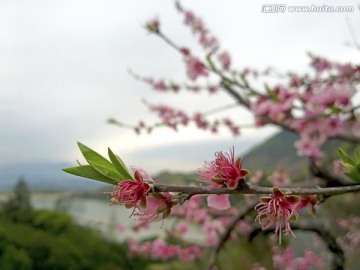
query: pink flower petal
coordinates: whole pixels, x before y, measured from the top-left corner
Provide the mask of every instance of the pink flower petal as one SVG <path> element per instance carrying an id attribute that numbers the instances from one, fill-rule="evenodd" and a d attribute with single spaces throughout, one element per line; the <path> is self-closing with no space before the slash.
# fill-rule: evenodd
<path id="1" fill-rule="evenodd" d="M 207 197 L 207 202 L 209 207 L 212 207 L 219 210 L 225 210 L 231 207 L 230 201 L 229 200 L 229 196 L 228 194 L 224 194 L 220 195 L 212 194 Z"/>
<path id="2" fill-rule="evenodd" d="M 135 166 L 131 165 L 133 166 L 130 166 L 131 170 L 134 172 L 138 171 L 143 178 L 143 180 L 148 180 L 154 182 L 155 182 L 149 174 L 143 169 L 139 167 Z"/>

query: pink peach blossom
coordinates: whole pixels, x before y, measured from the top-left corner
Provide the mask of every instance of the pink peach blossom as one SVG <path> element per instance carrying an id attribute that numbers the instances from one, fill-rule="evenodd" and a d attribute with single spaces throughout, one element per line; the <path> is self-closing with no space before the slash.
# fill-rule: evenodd
<path id="1" fill-rule="evenodd" d="M 190 80 L 195 81 L 198 77 L 205 76 L 205 77 L 208 76 L 208 73 L 206 69 L 204 64 L 197 58 L 193 57 L 189 57 L 186 61 L 187 76 L 188 76 Z"/>
<path id="2" fill-rule="evenodd" d="M 295 235 L 292 230 L 290 226 L 290 221 L 297 221 L 298 215 L 295 209 L 296 204 L 299 202 L 299 197 L 292 195 L 286 195 L 277 187 L 273 187 L 273 193 L 268 197 L 262 197 L 260 203 L 254 208 L 259 212 L 255 220 L 259 222 L 262 226 L 263 230 L 268 229 L 275 223 L 275 234 L 279 235 L 279 243 L 281 243 L 282 223 L 284 223 L 284 229 L 285 235 L 289 234 L 295 238 Z"/>
<path id="3" fill-rule="evenodd" d="M 146 196 L 149 191 L 151 187 L 150 184 L 143 181 L 143 177 L 140 172 L 136 170 L 134 174 L 135 181 L 133 180 L 127 180 L 119 182 L 117 187 L 113 192 L 109 192 L 112 197 L 111 202 L 117 204 L 124 204 L 128 208 L 134 207 L 134 211 L 139 207 L 146 208 L 147 202 Z"/>
<path id="4" fill-rule="evenodd" d="M 212 207 L 218 210 L 225 210 L 230 208 L 231 206 L 229 199 L 229 194 L 223 194 L 219 195 L 214 194 L 207 196 L 207 202 L 209 207 Z"/>
<path id="5" fill-rule="evenodd" d="M 228 52 L 225 51 L 223 52 L 222 53 L 218 55 L 218 59 L 219 61 L 222 65 L 222 69 L 226 71 L 229 70 L 231 63 L 231 58 Z"/>
<path id="6" fill-rule="evenodd" d="M 135 209 L 137 210 L 134 214 L 137 220 L 145 223 L 156 222 L 164 219 L 170 215 L 173 204 L 171 200 L 173 196 L 168 193 L 153 193 L 147 197 L 147 203 L 148 203 L 146 208 L 139 208 Z"/>
<path id="7" fill-rule="evenodd" d="M 249 174 L 249 171 L 241 168 L 242 166 L 242 158 L 240 157 L 235 160 L 234 153 L 234 149 L 230 149 L 230 154 L 225 154 L 221 152 L 218 152 L 215 154 L 216 158 L 214 161 L 205 163 L 204 168 L 199 170 L 198 174 L 201 180 L 211 183 L 216 183 L 217 185 L 221 185 L 226 186 L 230 189 L 235 189 L 238 185 L 240 181 L 244 179 L 245 176 Z"/>
<path id="8" fill-rule="evenodd" d="M 282 166 L 278 166 L 273 172 L 270 176 L 269 179 L 272 184 L 278 186 L 284 186 L 289 184 L 290 183 L 290 179 L 285 170 Z"/>

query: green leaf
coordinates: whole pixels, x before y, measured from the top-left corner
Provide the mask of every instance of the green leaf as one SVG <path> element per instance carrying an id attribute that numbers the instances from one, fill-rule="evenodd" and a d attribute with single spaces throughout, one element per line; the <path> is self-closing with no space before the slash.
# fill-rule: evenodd
<path id="1" fill-rule="evenodd" d="M 360 182 L 360 175 L 359 173 L 351 172 L 347 172 L 344 174 L 353 180 L 357 182 Z"/>
<path id="2" fill-rule="evenodd" d="M 356 163 L 356 169 L 359 174 L 360 174 L 360 162 Z"/>
<path id="3" fill-rule="evenodd" d="M 354 161 L 352 159 L 343 149 L 339 148 L 338 147 L 338 151 L 343 161 L 347 162 L 345 163 L 351 163 L 349 164 L 355 165 Z"/>
<path id="4" fill-rule="evenodd" d="M 78 142 L 78 145 L 84 157 L 91 166 L 100 173 L 109 178 L 119 181 L 125 180 L 128 178 L 117 172 L 113 164 L 102 156 L 88 147 Z"/>
<path id="5" fill-rule="evenodd" d="M 217 70 L 211 58 L 213 53 L 211 52 L 207 54 L 206 59 L 208 63 L 212 70 L 216 71 Z"/>
<path id="6" fill-rule="evenodd" d="M 122 175 L 128 179 L 133 179 L 132 175 L 129 172 L 124 163 L 121 159 L 121 158 L 114 154 L 110 148 L 108 148 L 108 154 L 111 161 L 116 170 Z"/>
<path id="7" fill-rule="evenodd" d="M 113 166 L 110 161 L 109 161 L 99 154 L 93 150 L 79 142 L 78 143 L 79 148 L 87 162 L 91 165 L 93 164 L 91 163 L 95 163 L 104 167 L 106 167 L 110 169 L 113 169 Z"/>
<path id="8" fill-rule="evenodd" d="M 113 168 L 114 169 L 110 169 L 107 167 L 103 166 L 96 163 L 92 163 L 91 166 L 100 173 L 105 176 L 116 181 L 117 182 L 124 181 L 122 180 L 127 180 L 130 179 L 122 175 L 117 171 Z"/>
<path id="9" fill-rule="evenodd" d="M 354 152 L 354 155 L 355 161 L 360 162 L 360 148 L 356 148 Z"/>
<path id="10" fill-rule="evenodd" d="M 353 165 L 348 163 L 344 163 L 343 161 L 342 166 L 349 171 L 355 170 L 357 168 Z"/>
<path id="11" fill-rule="evenodd" d="M 107 177 L 100 173 L 91 166 L 89 165 L 81 165 L 79 166 L 62 169 L 64 172 L 78 176 L 95 180 L 113 185 L 116 185 L 117 183 L 118 182 L 114 180 Z"/>
<path id="12" fill-rule="evenodd" d="M 332 114 L 338 114 L 342 112 L 342 109 L 334 106 L 332 107 L 330 107 L 331 113 Z"/>
<path id="13" fill-rule="evenodd" d="M 230 80 L 226 78 L 223 78 L 222 83 L 225 87 L 231 88 L 234 83 Z"/>

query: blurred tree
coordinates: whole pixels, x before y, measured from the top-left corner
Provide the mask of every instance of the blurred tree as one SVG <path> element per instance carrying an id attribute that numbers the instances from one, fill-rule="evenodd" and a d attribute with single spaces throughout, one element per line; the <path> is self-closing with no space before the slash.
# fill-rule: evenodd
<path id="1" fill-rule="evenodd" d="M 24 211 L 29 210 L 33 207 L 31 207 L 30 196 L 31 196 L 30 191 L 23 177 L 21 177 L 18 181 L 13 190 L 13 194 L 5 205 L 5 209 L 12 212 L 13 211 Z"/>

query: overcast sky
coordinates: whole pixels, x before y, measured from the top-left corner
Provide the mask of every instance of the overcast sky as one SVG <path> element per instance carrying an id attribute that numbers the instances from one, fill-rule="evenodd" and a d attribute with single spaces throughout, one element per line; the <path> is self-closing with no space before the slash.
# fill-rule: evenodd
<path id="1" fill-rule="evenodd" d="M 226 150 L 234 144 L 239 154 L 275 131 L 271 128 L 259 131 L 245 130 L 242 137 L 234 138 L 226 132 L 217 137 L 192 128 L 181 130 L 177 133 L 164 129 L 157 130 L 150 136 L 138 136 L 132 131 L 105 124 L 109 116 L 128 123 L 135 123 L 141 119 L 152 121 L 156 118 L 150 115 L 140 100 L 144 98 L 153 103 L 166 102 L 170 105 L 187 108 L 189 112 L 209 109 L 229 103 L 231 99 L 223 93 L 212 96 L 206 93 L 199 95 L 185 92 L 177 95 L 156 93 L 147 86 L 133 79 L 126 71 L 130 68 L 142 75 L 168 79 L 173 78 L 181 82 L 186 78 L 181 57 L 171 48 L 158 38 L 147 33 L 142 27 L 147 20 L 156 16 L 160 19 L 163 31 L 181 46 L 198 47 L 189 30 L 182 25 L 183 19 L 174 9 L 172 0 L 35 0 L 31 1 L 13 0 L 0 0 L 0 164 L 21 162 L 62 161 L 74 163 L 81 157 L 75 142 L 79 141 L 104 154 L 108 145 L 130 164 L 140 165 L 151 172 L 167 169 L 174 170 L 192 169 L 200 166 L 205 159 L 212 159 L 215 151 Z M 310 51 L 334 60 L 360 62 L 360 52 L 344 44 L 353 42 L 345 18 L 348 18 L 360 43 L 360 13 L 356 1 L 341 1 L 342 5 L 355 6 L 354 13 L 294 13 L 268 14 L 260 12 L 262 5 L 276 2 L 263 0 L 243 1 L 187 0 L 182 2 L 184 7 L 191 9 L 200 16 L 219 39 L 222 48 L 228 50 L 232 57 L 235 67 L 241 68 L 246 66 L 264 68 L 271 65 L 281 70 L 305 71 L 307 62 L 306 53 Z M 338 5 L 340 1 L 290 1 L 292 5 Z M 249 115 L 241 110 L 231 110 L 232 117 L 248 123 Z"/>

